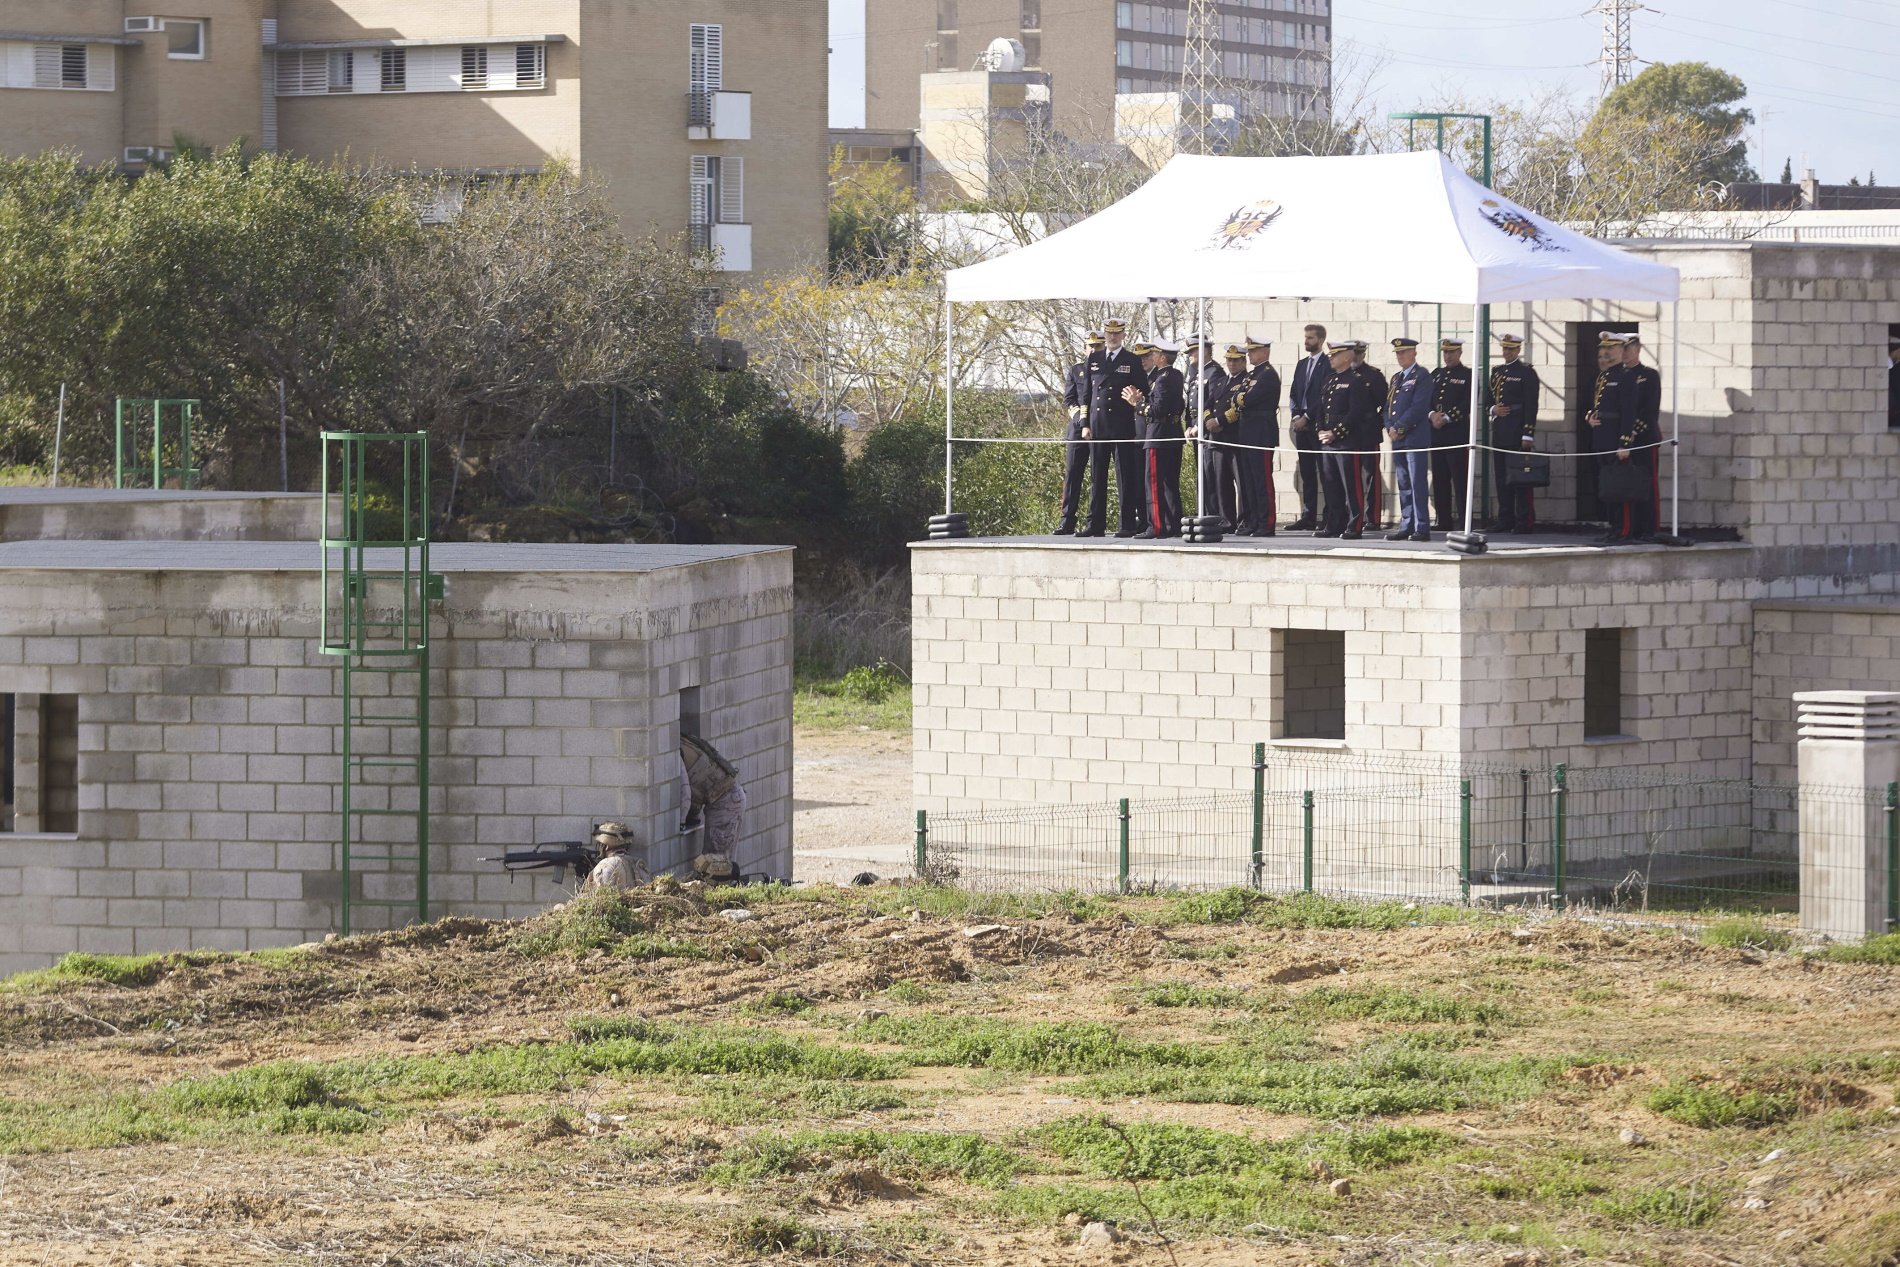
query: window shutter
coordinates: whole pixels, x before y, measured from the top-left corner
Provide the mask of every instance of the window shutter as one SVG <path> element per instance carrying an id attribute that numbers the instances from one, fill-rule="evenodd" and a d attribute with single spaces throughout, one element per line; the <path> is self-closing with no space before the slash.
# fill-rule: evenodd
<path id="1" fill-rule="evenodd" d="M 288 52 L 278 54 L 278 95 L 318 95 L 328 93 L 330 85 L 330 73 L 327 55 L 321 52 Z"/>
<path id="2" fill-rule="evenodd" d="M 723 28 L 721 24 L 693 24 L 691 28 L 690 89 L 697 91 L 720 91 L 723 86 Z"/>
<path id="3" fill-rule="evenodd" d="M 545 62 L 546 46 L 541 44 L 523 44 L 515 47 L 516 88 L 539 88 L 545 86 Z"/>
<path id="4" fill-rule="evenodd" d="M 721 223 L 736 224 L 745 223 L 743 180 L 743 158 L 726 156 L 719 160 L 719 219 Z"/>
<path id="5" fill-rule="evenodd" d="M 696 155 L 690 157 L 690 193 L 689 224 L 703 225 L 712 223 L 713 177 L 714 160 L 707 156 Z"/>
<path id="6" fill-rule="evenodd" d="M 115 86 L 114 72 L 115 68 L 115 50 L 109 46 L 93 46 L 88 50 L 86 84 L 89 89 L 101 91 L 112 91 Z"/>
<path id="7" fill-rule="evenodd" d="M 380 61 L 380 86 L 382 91 L 402 91 L 406 89 L 407 50 L 400 48 L 382 50 L 379 55 Z"/>
<path id="8" fill-rule="evenodd" d="M 460 87 L 465 90 L 486 89 L 488 81 L 488 49 L 484 46 L 464 46 L 461 51 Z"/>

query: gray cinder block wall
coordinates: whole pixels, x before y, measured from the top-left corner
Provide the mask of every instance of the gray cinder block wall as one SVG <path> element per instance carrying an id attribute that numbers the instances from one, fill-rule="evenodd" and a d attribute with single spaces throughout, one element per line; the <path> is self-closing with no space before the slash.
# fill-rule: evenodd
<path id="1" fill-rule="evenodd" d="M 0 542 L 36 540 L 316 541 L 321 527 L 321 499 L 317 494 L 78 488 L 18 488 L 0 488 Z"/>
<path id="2" fill-rule="evenodd" d="M 43 965 L 66 951 L 138 952 L 203 947 L 238 949 L 303 942 L 338 925 L 340 685 L 336 661 L 319 653 L 315 544 L 93 543 L 32 542 L 0 545 L 0 690 L 24 702 L 23 718 L 47 695 L 77 697 L 77 831 L 46 833 L 37 799 L 40 757 L 30 737 L 17 747 L 18 821 L 0 840 L 0 973 Z M 526 915 L 564 895 L 549 879 L 510 878 L 478 858 L 514 844 L 582 837 L 593 820 L 621 817 L 635 825 L 660 869 L 682 863 L 676 760 L 682 692 L 697 687 L 700 727 L 739 767 L 750 801 L 740 859 L 747 869 L 791 875 L 791 551 L 780 547 L 437 546 L 432 562 L 449 586 L 434 618 L 432 914 Z M 387 913 L 358 909 L 359 927 L 371 927 Z"/>

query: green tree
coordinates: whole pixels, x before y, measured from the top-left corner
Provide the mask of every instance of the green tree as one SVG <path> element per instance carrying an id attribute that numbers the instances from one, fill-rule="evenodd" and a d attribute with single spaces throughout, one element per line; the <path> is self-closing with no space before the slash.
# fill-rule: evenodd
<path id="1" fill-rule="evenodd" d="M 1789 184 L 1793 183 L 1793 176 L 1791 160 L 1791 156 L 1784 159 L 1784 165 L 1779 179 L 1781 184 Z"/>
<path id="2" fill-rule="evenodd" d="M 1724 183 L 1756 180 L 1756 173 L 1748 161 L 1743 129 L 1755 121 L 1751 110 L 1735 105 L 1746 96 L 1747 89 L 1741 78 L 1703 62 L 1655 63 L 1627 83 L 1613 90 L 1602 102 L 1597 119 L 1614 131 L 1636 121 L 1681 120 L 1709 139 L 1719 143 L 1694 174 L 1699 181 Z"/>
<path id="3" fill-rule="evenodd" d="M 828 206 L 828 262 L 834 277 L 875 277 L 907 270 L 915 253 L 920 225 L 916 200 L 903 167 L 896 162 L 853 167 L 845 162 L 843 148 L 835 148 L 830 165 L 830 192 Z"/>

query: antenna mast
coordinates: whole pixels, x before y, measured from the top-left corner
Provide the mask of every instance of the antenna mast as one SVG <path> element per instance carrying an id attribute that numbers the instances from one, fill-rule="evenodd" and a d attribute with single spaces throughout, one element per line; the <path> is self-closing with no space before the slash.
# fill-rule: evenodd
<path id="1" fill-rule="evenodd" d="M 1180 89 L 1180 135 L 1178 147 L 1182 152 L 1200 154 L 1213 152 L 1215 138 L 1214 106 L 1219 82 L 1220 18 L 1214 0 L 1188 0 Z"/>
<path id="2" fill-rule="evenodd" d="M 1600 13 L 1603 17 L 1603 40 L 1598 62 L 1600 74 L 1599 97 L 1603 97 L 1630 80 L 1635 60 L 1632 50 L 1632 18 L 1635 11 L 1646 7 L 1637 0 L 1601 0 L 1590 12 Z"/>

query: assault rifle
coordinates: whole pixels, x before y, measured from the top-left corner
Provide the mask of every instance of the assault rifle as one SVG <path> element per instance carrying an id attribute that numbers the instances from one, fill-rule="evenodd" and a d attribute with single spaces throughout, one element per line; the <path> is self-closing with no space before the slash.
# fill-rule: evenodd
<path id="1" fill-rule="evenodd" d="M 558 871 L 572 868 L 576 882 L 583 882 L 599 859 L 598 851 L 586 842 L 539 842 L 530 848 L 506 851 L 501 855 L 480 858 L 484 862 L 500 862 L 509 874 L 552 868 Z"/>

